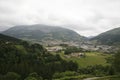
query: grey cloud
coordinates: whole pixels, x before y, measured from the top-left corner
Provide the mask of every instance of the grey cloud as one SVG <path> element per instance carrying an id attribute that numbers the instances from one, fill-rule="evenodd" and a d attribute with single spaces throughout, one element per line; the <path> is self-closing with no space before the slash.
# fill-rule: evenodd
<path id="1" fill-rule="evenodd" d="M 12 26 L 18 25 L 37 24 L 42 24 L 55 25 L 64 27 L 72 29 L 83 35 L 88 36 L 92 35 L 96 35 L 110 29 L 120 26 L 120 9 L 120 0 L 58 0 L 60 1 L 52 0 L 12 0 L 0 0 L 0 31 Z M 3 27 L 4 25 L 4 29 Z"/>

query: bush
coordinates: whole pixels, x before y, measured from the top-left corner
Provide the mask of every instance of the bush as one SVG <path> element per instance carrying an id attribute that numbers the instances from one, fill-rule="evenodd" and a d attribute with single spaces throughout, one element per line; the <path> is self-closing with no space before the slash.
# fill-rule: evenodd
<path id="1" fill-rule="evenodd" d="M 81 74 L 89 74 L 97 76 L 102 76 L 109 75 L 113 75 L 114 74 L 114 70 L 110 67 L 112 66 L 105 66 L 99 65 L 95 65 L 93 66 L 88 66 L 84 68 L 80 68 L 78 72 Z"/>
<path id="2" fill-rule="evenodd" d="M 20 75 L 16 73 L 12 72 L 8 72 L 4 77 L 5 80 L 20 80 Z"/>
<path id="3" fill-rule="evenodd" d="M 32 73 L 31 72 L 27 78 L 24 79 L 27 80 L 43 80 L 42 77 L 41 77 L 35 72 Z"/>
<path id="4" fill-rule="evenodd" d="M 56 79 L 57 79 L 68 76 L 73 76 L 77 75 L 77 73 L 73 71 L 68 71 L 59 73 L 58 72 L 53 75 L 53 78 Z"/>
<path id="5" fill-rule="evenodd" d="M 39 80 L 34 77 L 28 77 L 24 80 Z"/>
<path id="6" fill-rule="evenodd" d="M 73 47 L 69 47 L 65 49 L 64 53 L 67 55 L 72 53 L 83 52 L 83 49 L 81 48 Z"/>

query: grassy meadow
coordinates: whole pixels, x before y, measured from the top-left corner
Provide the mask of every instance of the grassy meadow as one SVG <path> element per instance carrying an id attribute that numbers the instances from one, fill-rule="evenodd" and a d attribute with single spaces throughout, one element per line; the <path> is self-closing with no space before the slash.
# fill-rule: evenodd
<path id="1" fill-rule="evenodd" d="M 74 61 L 78 63 L 79 67 L 85 67 L 93 65 L 103 65 L 104 66 L 109 64 L 107 63 L 106 62 L 106 58 L 110 57 L 112 55 L 108 54 L 104 54 L 99 52 L 87 52 L 85 53 L 86 57 L 75 57 L 65 58 L 64 55 L 65 57 L 64 52 L 60 52 L 62 53 L 51 53 L 54 54 L 58 54 L 64 59 L 69 61 L 70 60 Z"/>

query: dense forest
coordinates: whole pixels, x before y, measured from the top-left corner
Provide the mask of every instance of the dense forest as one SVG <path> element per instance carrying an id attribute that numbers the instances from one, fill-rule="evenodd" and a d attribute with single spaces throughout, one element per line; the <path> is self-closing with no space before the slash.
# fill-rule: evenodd
<path id="1" fill-rule="evenodd" d="M 73 71 L 77 71 L 78 67 L 78 65 L 74 62 L 70 61 L 66 61 L 62 59 L 59 55 L 55 55 L 49 54 L 49 52 L 42 46 L 38 44 L 30 44 L 24 41 L 19 41 L 17 42 L 13 40 L 11 41 L 7 41 L 1 40 L 0 43 L 0 80 L 38 80 L 47 79 L 51 80 L 53 76 L 54 73 L 57 72 Z"/>

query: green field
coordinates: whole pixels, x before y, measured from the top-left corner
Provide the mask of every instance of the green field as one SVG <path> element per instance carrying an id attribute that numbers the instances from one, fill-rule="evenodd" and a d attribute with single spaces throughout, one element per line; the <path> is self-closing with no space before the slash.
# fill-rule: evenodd
<path id="1" fill-rule="evenodd" d="M 76 57 L 66 58 L 64 57 L 64 53 L 62 52 L 63 53 L 59 53 L 62 58 L 66 60 L 71 60 L 77 62 L 80 67 L 84 67 L 92 65 L 101 65 L 99 64 L 106 66 L 104 65 L 108 65 L 108 63 L 106 63 L 106 58 L 111 56 L 109 55 L 111 54 L 105 54 L 97 52 L 88 52 L 84 53 L 86 54 L 86 57 L 85 58 L 81 57 Z M 55 53 L 54 52 L 54 54 L 55 54 Z"/>
<path id="2" fill-rule="evenodd" d="M 110 56 L 111 55 L 103 55 L 100 53 L 93 52 L 89 53 L 86 53 L 86 57 L 84 58 L 70 58 L 69 60 L 77 61 L 76 62 L 80 65 L 78 66 L 85 67 L 91 65 L 99 65 L 99 64 L 103 65 L 107 65 L 106 61 L 106 58 Z"/>

